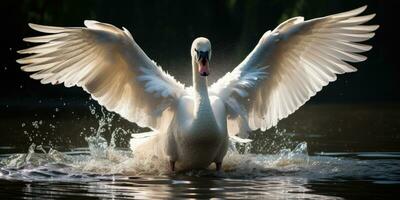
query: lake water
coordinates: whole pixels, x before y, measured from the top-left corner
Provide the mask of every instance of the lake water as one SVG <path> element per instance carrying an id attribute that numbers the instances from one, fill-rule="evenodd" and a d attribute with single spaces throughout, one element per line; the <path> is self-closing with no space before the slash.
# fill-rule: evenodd
<path id="1" fill-rule="evenodd" d="M 308 105 L 280 123 L 277 128 L 264 132 L 254 132 L 252 145 L 237 145 L 230 150 L 224 161 L 223 172 L 215 173 L 212 166 L 207 170 L 183 172 L 172 174 L 151 159 L 138 161 L 128 148 L 131 135 L 137 132 L 146 131 L 96 107 L 70 103 L 47 103 L 33 108 L 21 109 L 10 104 L 7 110 L 1 114 L 0 159 L 0 198 L 5 199 L 13 198 L 36 199 L 70 198 L 87 199 L 117 199 L 121 198 L 152 199 L 200 198 L 255 199 L 358 199 L 362 198 L 383 199 L 395 199 L 400 193 L 400 104 L 372 104 L 354 105 L 350 104 L 332 105 Z"/>

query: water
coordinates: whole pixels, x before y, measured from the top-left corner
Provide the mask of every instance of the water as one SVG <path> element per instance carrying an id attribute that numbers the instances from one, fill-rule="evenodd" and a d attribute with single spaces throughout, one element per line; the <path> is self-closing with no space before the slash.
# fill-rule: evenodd
<path id="1" fill-rule="evenodd" d="M 136 160 L 128 145 L 130 135 L 143 130 L 127 125 L 116 116 L 98 108 L 91 106 L 86 121 L 73 125 L 67 123 L 70 121 L 83 120 L 85 114 L 70 113 L 73 117 L 63 120 L 57 117 L 64 109 L 52 109 L 48 118 L 40 117 L 41 113 L 37 113 L 38 117 L 31 120 L 18 121 L 20 131 L 27 142 L 24 149 L 10 141 L 0 146 L 0 197 L 33 199 L 38 198 L 61 198 L 108 199 L 131 198 L 145 199 L 209 198 L 248 199 L 345 199 L 364 198 L 387 199 L 394 198 L 400 194 L 400 150 L 397 126 L 400 118 L 395 109 L 368 107 L 360 107 L 349 110 L 342 106 L 323 106 L 310 106 L 287 120 L 283 120 L 282 128 L 273 129 L 266 133 L 256 132 L 253 137 L 254 141 L 251 145 L 234 144 L 224 161 L 223 172 L 217 173 L 212 169 L 184 172 L 173 174 L 165 167 L 150 158 L 146 160 Z M 340 119 L 335 125 L 324 126 L 324 117 L 329 120 Z M 62 132 L 77 126 L 82 130 L 68 134 Z M 325 110 L 330 110 L 330 116 L 320 115 Z M 391 116 L 386 120 L 380 120 L 378 112 L 382 116 Z M 350 118 L 353 125 L 348 128 Z M 83 144 L 80 147 L 72 144 Z M 301 118 L 302 114 L 309 118 Z M 376 122 L 372 124 L 368 120 Z"/>

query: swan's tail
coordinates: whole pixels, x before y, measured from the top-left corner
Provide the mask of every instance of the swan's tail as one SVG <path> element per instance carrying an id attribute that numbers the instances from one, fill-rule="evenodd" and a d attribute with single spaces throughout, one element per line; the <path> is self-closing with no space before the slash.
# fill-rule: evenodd
<path id="1" fill-rule="evenodd" d="M 154 137 L 157 133 L 156 131 L 148 131 L 150 132 L 136 133 L 132 134 L 132 137 L 130 141 L 130 147 L 132 151 L 135 151 L 138 146 L 149 140 Z"/>

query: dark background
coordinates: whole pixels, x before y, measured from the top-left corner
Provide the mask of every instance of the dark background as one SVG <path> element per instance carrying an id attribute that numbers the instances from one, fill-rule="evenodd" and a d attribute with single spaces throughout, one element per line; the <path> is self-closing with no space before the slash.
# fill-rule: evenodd
<path id="1" fill-rule="evenodd" d="M 0 48 L 0 88 L 2 92 L 0 99 L 0 105 L 3 110 L 6 105 L 13 106 L 23 103 L 24 105 L 37 106 L 28 102 L 47 101 L 52 98 L 60 98 L 87 99 L 88 95 L 78 88 L 67 89 L 62 86 L 41 85 L 38 81 L 30 80 L 27 74 L 22 72 L 14 60 L 20 57 L 15 51 L 29 46 L 22 42 L 22 38 L 38 34 L 27 26 L 28 22 L 50 25 L 65 26 L 83 26 L 83 19 L 93 19 L 129 29 L 137 42 L 150 57 L 186 84 L 191 84 L 190 45 L 195 37 L 204 36 L 209 38 L 213 46 L 212 68 L 214 72 L 210 79 L 215 80 L 238 64 L 251 50 L 265 31 L 273 29 L 281 22 L 290 17 L 301 15 L 308 19 L 349 10 L 365 5 L 369 6 L 364 14 L 377 13 L 377 17 L 368 24 L 379 24 L 380 26 L 374 38 L 366 42 L 374 47 L 370 52 L 366 53 L 368 60 L 354 65 L 360 70 L 356 73 L 341 75 L 336 82 L 331 84 L 310 101 L 314 103 L 325 102 L 396 102 L 400 100 L 398 89 L 400 84 L 398 58 L 398 5 L 397 1 L 381 1 L 373 0 L 351 1 L 325 1 L 317 0 L 301 1 L 255 0 L 251 1 L 229 0 L 175 1 L 162 0 L 156 1 L 142 1 L 62 0 L 14 0 L 0 2 L 0 14 L 2 21 Z"/>
<path id="2" fill-rule="evenodd" d="M 190 45 L 196 37 L 203 36 L 210 39 L 213 49 L 211 82 L 234 68 L 251 51 L 265 31 L 273 29 L 281 22 L 291 17 L 301 15 L 308 19 L 324 16 L 357 8 L 368 4 L 365 14 L 377 13 L 376 17 L 368 24 L 380 24 L 374 38 L 366 42 L 375 48 L 366 53 L 368 61 L 354 64 L 359 70 L 355 73 L 340 75 L 337 81 L 330 84 L 308 102 L 306 106 L 278 124 L 280 128 L 302 134 L 300 141 L 308 141 L 311 150 L 320 151 L 336 150 L 343 151 L 365 150 L 378 151 L 398 151 L 400 147 L 400 112 L 399 99 L 400 71 L 398 49 L 399 1 L 362 0 L 358 1 L 342 0 L 298 0 L 249 0 L 245 1 L 235 0 L 170 1 L 166 0 L 146 1 L 62 0 L 10 0 L 0 2 L 1 33 L 0 42 L 0 146 L 19 146 L 24 150 L 33 142 L 37 143 L 82 146 L 87 145 L 82 136 L 93 134 L 89 127 L 97 128 L 97 119 L 89 113 L 88 105 L 98 105 L 89 99 L 89 95 L 79 88 L 65 88 L 61 85 L 41 85 L 39 81 L 32 80 L 27 73 L 21 71 L 15 60 L 22 57 L 15 52 L 31 45 L 23 42 L 21 38 L 39 35 L 28 27 L 28 22 L 60 26 L 83 26 L 83 20 L 92 19 L 113 24 L 118 27 L 126 27 L 132 34 L 135 40 L 149 56 L 183 83 L 191 85 Z M 118 118 L 113 127 L 122 126 L 134 131 L 138 127 Z M 315 140 L 314 134 L 322 134 L 327 136 Z M 327 140 L 335 144 L 331 147 L 326 146 Z M 41 121 L 40 128 L 33 124 Z M 272 143 L 278 139 L 272 138 Z"/>
<path id="3" fill-rule="evenodd" d="M 301 15 L 309 19 L 354 9 L 364 5 L 369 6 L 365 14 L 377 13 L 376 17 L 368 24 L 380 24 L 375 37 L 365 43 L 373 45 L 373 49 L 366 53 L 368 61 L 354 64 L 359 70 L 355 73 L 340 75 L 336 81 L 327 86 L 300 109 L 266 132 L 254 131 L 251 153 L 277 153 L 286 148 L 292 149 L 300 142 L 307 142 L 309 156 L 325 152 L 331 153 L 332 159 L 317 158 L 306 167 L 294 157 L 286 164 L 274 164 L 275 168 L 263 170 L 253 169 L 251 173 L 264 174 L 266 178 L 241 177 L 240 169 L 233 171 L 234 176 L 229 179 L 194 173 L 189 176 L 167 176 L 167 180 L 140 175 L 136 176 L 109 182 L 106 177 L 94 182 L 84 182 L 77 177 L 78 184 L 71 181 L 59 183 L 51 178 L 69 165 L 46 163 L 31 170 L 32 157 L 20 157 L 28 167 L 11 169 L 12 176 L 2 177 L 0 181 L 0 195 L 4 199 L 22 197 L 35 198 L 72 198 L 76 195 L 88 195 L 83 198 L 100 198 L 126 196 L 131 193 L 144 194 L 155 188 L 160 188 L 159 195 L 172 194 L 177 197 L 198 197 L 209 198 L 216 194 L 236 193 L 234 197 L 251 198 L 259 192 L 283 195 L 297 193 L 301 189 L 298 198 L 308 198 L 302 193 L 312 193 L 342 197 L 346 199 L 394 199 L 399 196 L 399 171 L 400 133 L 399 54 L 399 31 L 400 1 L 394 0 L 208 0 L 155 1 L 110 0 L 1 0 L 0 8 L 0 166 L 5 163 L 3 158 L 15 153 L 25 153 L 31 144 L 43 145 L 45 149 L 54 148 L 60 151 L 74 151 L 77 156 L 84 155 L 79 147 L 89 147 L 84 136 L 92 136 L 96 133 L 102 113 L 98 105 L 80 88 L 65 88 L 61 85 L 41 85 L 39 81 L 32 80 L 27 73 L 21 71 L 15 60 L 21 57 L 15 51 L 29 47 L 21 38 L 39 35 L 27 26 L 28 22 L 60 26 L 83 26 L 83 20 L 92 19 L 127 28 L 144 51 L 179 80 L 191 85 L 190 46 L 195 37 L 203 36 L 210 39 L 213 49 L 211 82 L 232 69 L 251 51 L 265 31 L 273 29 L 281 22 L 290 17 Z M 143 131 L 134 124 L 115 116 L 112 122 L 101 135 L 109 141 L 113 130 L 120 127 L 129 132 L 117 134 L 117 147 L 128 147 L 130 132 Z M 50 182 L 18 181 L 13 172 L 20 172 L 25 177 L 38 177 L 51 180 Z M 42 154 L 36 154 L 38 161 L 42 162 Z M 67 170 L 68 178 L 76 172 Z M 7 174 L 1 167 L 0 175 Z M 171 178 L 186 182 L 181 184 Z M 92 113 L 88 106 L 97 111 Z M 259 165 L 265 162 L 263 156 Z M 348 155 L 341 152 L 353 152 Z M 53 165 L 57 170 L 53 172 Z"/>

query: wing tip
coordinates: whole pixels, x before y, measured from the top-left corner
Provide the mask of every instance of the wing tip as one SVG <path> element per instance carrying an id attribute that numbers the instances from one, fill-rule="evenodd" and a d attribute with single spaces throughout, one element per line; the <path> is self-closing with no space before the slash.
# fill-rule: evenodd
<path id="1" fill-rule="evenodd" d="M 353 10 L 349 11 L 351 12 L 358 13 L 357 15 L 363 13 L 368 7 L 368 5 L 363 5 L 365 6 L 362 6 Z"/>
<path id="2" fill-rule="evenodd" d="M 377 13 L 373 13 L 369 15 L 371 18 L 371 19 L 375 18 L 376 14 Z"/>
<path id="3" fill-rule="evenodd" d="M 46 33 L 50 33 L 50 34 L 63 32 L 68 31 L 72 28 L 59 27 L 57 26 L 51 26 L 43 25 L 32 23 L 28 23 L 28 26 L 32 29 L 39 32 Z"/>
<path id="4" fill-rule="evenodd" d="M 362 11 L 360 12 L 364 12 L 368 7 L 367 3 L 366 5 L 359 7 L 358 9 Z"/>
<path id="5" fill-rule="evenodd" d="M 373 47 L 372 45 L 365 45 L 365 51 L 364 52 L 370 51 Z"/>
<path id="6" fill-rule="evenodd" d="M 15 52 L 19 53 L 17 54 L 24 54 L 24 50 L 19 50 Z M 18 58 L 17 62 L 19 60 Z"/>
<path id="7" fill-rule="evenodd" d="M 29 64 L 29 61 L 28 63 L 26 58 L 28 57 L 23 57 L 25 58 L 20 58 L 16 60 L 17 63 L 22 65 Z"/>
<path id="8" fill-rule="evenodd" d="M 84 20 L 84 25 L 89 28 L 95 24 L 101 23 L 95 20 Z"/>
<path id="9" fill-rule="evenodd" d="M 361 14 L 362 13 L 366 10 L 368 6 L 367 5 L 363 5 L 365 6 L 362 6 L 358 8 L 343 12 L 331 15 L 329 16 L 331 17 L 340 19 L 343 18 L 347 18 L 354 17 Z"/>
<path id="10" fill-rule="evenodd" d="M 38 43 L 40 42 L 35 42 L 35 38 L 33 37 L 25 37 L 27 38 L 23 38 L 22 41 L 32 43 Z"/>
<path id="11" fill-rule="evenodd" d="M 27 71 L 25 70 L 26 68 L 26 66 L 21 66 L 20 69 L 25 72 Z M 17 62 L 18 64 L 18 59 Z"/>
<path id="12" fill-rule="evenodd" d="M 31 23 L 28 23 L 28 26 L 33 29 L 33 27 L 34 27 L 38 24 Z"/>
<path id="13" fill-rule="evenodd" d="M 38 31 L 40 31 L 40 27 L 43 27 L 43 25 L 41 25 L 33 23 L 28 23 L 28 26 L 32 29 Z"/>

